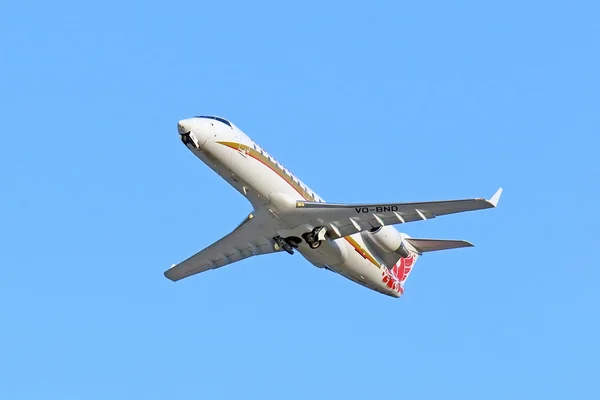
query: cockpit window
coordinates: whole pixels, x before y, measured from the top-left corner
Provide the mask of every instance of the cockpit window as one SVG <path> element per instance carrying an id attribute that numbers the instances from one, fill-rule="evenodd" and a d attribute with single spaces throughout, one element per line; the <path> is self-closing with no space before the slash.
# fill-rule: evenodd
<path id="1" fill-rule="evenodd" d="M 231 123 L 223 118 L 214 116 L 196 116 L 196 118 L 203 118 L 216 120 L 225 124 L 232 128 L 232 127 Z"/>

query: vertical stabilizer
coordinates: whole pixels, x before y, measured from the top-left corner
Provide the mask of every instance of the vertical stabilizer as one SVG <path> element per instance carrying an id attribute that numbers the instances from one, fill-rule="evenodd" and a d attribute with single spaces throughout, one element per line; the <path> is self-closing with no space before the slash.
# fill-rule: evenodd
<path id="1" fill-rule="evenodd" d="M 417 253 L 411 252 L 408 257 L 401 257 L 392 267 L 384 269 L 384 275 L 383 282 L 390 288 L 397 290 L 401 296 L 404 292 L 404 285 L 410 274 L 419 256 Z"/>

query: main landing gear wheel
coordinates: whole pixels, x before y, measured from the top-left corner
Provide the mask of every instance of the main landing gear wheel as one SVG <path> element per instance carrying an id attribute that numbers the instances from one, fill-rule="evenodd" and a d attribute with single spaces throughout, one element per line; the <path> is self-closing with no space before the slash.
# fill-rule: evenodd
<path id="1" fill-rule="evenodd" d="M 310 242 L 309 247 L 312 249 L 316 249 L 321 246 L 321 241 L 315 241 L 311 243 Z"/>
<path id="2" fill-rule="evenodd" d="M 325 238 L 326 229 L 323 225 L 319 227 L 316 227 L 310 232 L 303 234 L 304 239 L 311 249 L 317 249 L 321 244 L 321 243 Z"/>

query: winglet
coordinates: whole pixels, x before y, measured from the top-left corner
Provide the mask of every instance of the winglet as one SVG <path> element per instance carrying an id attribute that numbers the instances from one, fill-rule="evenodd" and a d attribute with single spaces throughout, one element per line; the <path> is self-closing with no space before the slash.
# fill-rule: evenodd
<path id="1" fill-rule="evenodd" d="M 503 190 L 502 188 L 499 188 L 488 202 L 492 204 L 495 208 L 496 207 L 500 198 L 502 194 Z"/>

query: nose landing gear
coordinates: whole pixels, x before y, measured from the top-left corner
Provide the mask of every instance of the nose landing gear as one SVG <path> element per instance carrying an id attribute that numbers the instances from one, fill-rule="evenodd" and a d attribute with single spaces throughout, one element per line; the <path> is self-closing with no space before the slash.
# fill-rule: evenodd
<path id="1" fill-rule="evenodd" d="M 181 140 L 187 147 L 187 144 L 191 144 L 194 148 L 199 149 L 200 147 L 196 139 L 191 133 L 191 131 L 183 133 L 180 133 Z"/>

